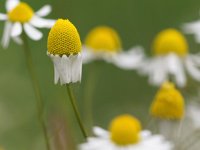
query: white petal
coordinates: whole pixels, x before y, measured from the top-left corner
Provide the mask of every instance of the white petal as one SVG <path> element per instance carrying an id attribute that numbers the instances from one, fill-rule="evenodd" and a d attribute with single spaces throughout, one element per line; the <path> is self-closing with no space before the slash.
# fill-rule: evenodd
<path id="1" fill-rule="evenodd" d="M 186 68 L 189 74 L 195 79 L 199 81 L 200 81 L 200 69 L 199 69 L 197 65 L 196 67 L 196 65 L 190 56 L 188 56 L 185 60 L 185 62 Z"/>
<path id="2" fill-rule="evenodd" d="M 12 38 L 13 37 L 16 37 L 20 35 L 22 32 L 22 27 L 21 23 L 17 22 L 18 23 L 14 23 L 11 33 Z"/>
<path id="3" fill-rule="evenodd" d="M 184 70 L 184 68 L 181 58 L 180 58 L 174 54 L 170 54 L 168 57 L 168 65 L 169 69 L 168 67 L 170 73 L 173 75 L 174 75 L 175 79 L 176 82 L 179 87 L 181 87 L 185 86 L 186 82 L 186 76 Z"/>
<path id="4" fill-rule="evenodd" d="M 50 5 L 46 5 L 44 6 L 36 12 L 36 16 L 37 15 L 41 17 L 47 16 L 51 11 L 52 9 Z"/>
<path id="5" fill-rule="evenodd" d="M 71 63 L 72 67 L 71 70 L 72 68 L 71 72 L 72 70 L 72 75 L 71 79 L 72 81 L 70 82 L 74 83 L 79 82 L 81 81 L 82 73 L 82 58 L 81 54 L 77 54 L 79 55 L 76 55 L 71 58 Z"/>
<path id="6" fill-rule="evenodd" d="M 96 126 L 97 127 L 93 127 L 93 131 L 96 136 L 100 137 L 104 137 L 105 138 L 109 137 L 109 132 L 101 128 Z"/>
<path id="7" fill-rule="evenodd" d="M 182 29 L 183 29 L 185 33 L 192 34 L 196 35 L 195 36 L 196 41 L 199 43 L 200 43 L 200 21 L 199 20 L 194 22 L 184 24 L 182 27 Z"/>
<path id="8" fill-rule="evenodd" d="M 83 63 L 85 64 L 89 63 L 95 59 L 95 54 L 91 51 L 93 50 L 91 50 L 85 46 L 83 46 L 82 49 L 82 55 Z"/>
<path id="9" fill-rule="evenodd" d="M 38 28 L 50 28 L 55 24 L 55 20 L 48 19 L 44 19 L 37 16 L 36 16 L 32 17 L 32 18 L 30 22 L 30 24 Z"/>
<path id="10" fill-rule="evenodd" d="M 122 69 L 135 69 L 139 67 L 144 57 L 144 53 L 142 48 L 140 47 L 135 47 L 130 50 L 128 51 L 121 52 L 115 55 L 114 54 L 112 58 L 111 58 L 113 63 L 117 66 Z"/>
<path id="11" fill-rule="evenodd" d="M 41 32 L 32 26 L 27 23 L 25 24 L 24 25 L 24 29 L 26 33 L 31 39 L 36 41 L 41 39 L 43 35 L 42 34 Z"/>
<path id="12" fill-rule="evenodd" d="M 10 33 L 11 35 L 12 23 L 7 21 L 8 22 L 5 22 L 4 30 L 2 39 L 1 43 L 2 43 L 3 48 L 7 48 L 9 44 L 10 40 L 10 35 L 11 37 Z"/>
<path id="13" fill-rule="evenodd" d="M 6 8 L 7 12 L 11 11 L 13 9 L 19 4 L 19 0 L 6 0 Z"/>
<path id="14" fill-rule="evenodd" d="M 2 21 L 7 20 L 7 15 L 5 14 L 0 13 L 0 20 L 4 20 Z"/>
<path id="15" fill-rule="evenodd" d="M 23 40 L 19 37 L 14 37 L 11 39 L 15 40 L 13 41 L 20 45 L 24 44 L 23 43 Z"/>

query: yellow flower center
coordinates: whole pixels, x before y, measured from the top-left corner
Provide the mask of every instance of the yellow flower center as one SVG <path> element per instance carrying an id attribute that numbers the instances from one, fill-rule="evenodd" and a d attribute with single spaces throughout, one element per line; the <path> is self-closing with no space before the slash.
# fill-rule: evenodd
<path id="1" fill-rule="evenodd" d="M 121 48 L 121 41 L 119 36 L 117 32 L 113 29 L 109 27 L 103 26 L 99 26 L 90 31 L 88 35 L 86 36 L 85 43 L 86 46 L 91 48 L 96 52 L 102 51 L 109 52 L 118 52 Z"/>
<path id="2" fill-rule="evenodd" d="M 167 82 L 165 82 L 160 89 L 156 95 L 154 100 L 151 106 L 150 111 L 151 115 L 158 118 L 163 119 L 182 119 L 184 115 L 184 99 L 180 92 L 175 88 L 173 83 Z"/>
<path id="3" fill-rule="evenodd" d="M 155 55 L 165 55 L 171 53 L 175 53 L 180 56 L 182 57 L 186 55 L 188 52 L 188 45 L 186 40 L 182 33 L 181 33 L 175 29 L 167 29 L 162 31 L 155 37 L 152 48 Z"/>
<path id="4" fill-rule="evenodd" d="M 81 52 L 81 43 L 80 39 L 79 34 L 75 26 L 68 20 L 59 19 L 52 28 L 50 32 L 49 31 L 48 42 L 48 52 L 52 54 L 56 55 L 56 54 L 61 56 L 64 55 L 75 55 Z"/>
<path id="5" fill-rule="evenodd" d="M 117 117 L 111 122 L 110 127 L 111 137 L 112 141 L 119 145 L 126 145 L 133 144 L 139 142 L 140 138 L 141 125 L 139 121 L 135 118 L 130 115 L 122 115 Z"/>
<path id="6" fill-rule="evenodd" d="M 27 4 L 23 2 L 20 2 L 15 8 L 8 13 L 8 17 L 10 21 L 15 22 L 19 22 L 24 23 L 30 21 L 31 18 L 33 17 L 34 13 L 33 9 Z"/>

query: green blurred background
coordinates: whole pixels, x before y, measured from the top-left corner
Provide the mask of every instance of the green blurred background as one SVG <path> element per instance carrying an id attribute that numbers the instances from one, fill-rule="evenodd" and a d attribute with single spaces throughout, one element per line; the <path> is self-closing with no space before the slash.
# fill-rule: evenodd
<path id="1" fill-rule="evenodd" d="M 165 28 L 172 27 L 179 28 L 182 23 L 192 21 L 199 18 L 200 0 L 104 0 L 25 0 L 36 10 L 47 4 L 51 4 L 54 10 L 48 18 L 69 18 L 79 30 L 82 41 L 90 29 L 98 25 L 107 25 L 116 29 L 121 37 L 124 49 L 127 50 L 133 46 L 140 45 L 144 47 L 147 54 L 150 54 L 151 44 L 152 40 L 156 33 Z M 22 47 L 11 42 L 9 47 L 6 51 L 0 46 L 0 145 L 7 150 L 44 150 L 45 148 L 43 136 L 40 124 L 38 122 L 35 102 L 35 98 L 27 69 L 25 62 L 25 58 Z M 84 105 L 85 97 L 88 97 L 88 85 L 91 89 L 89 93 L 93 100 L 93 112 L 94 124 L 102 127 L 107 128 L 111 119 L 117 115 L 125 113 L 130 113 L 138 117 L 145 124 L 148 118 L 148 108 L 153 98 L 157 88 L 149 85 L 147 77 L 142 77 L 133 71 L 127 71 L 121 70 L 111 64 L 107 64 L 103 62 L 97 62 L 83 66 L 83 70 L 82 83 L 73 86 L 75 91 L 82 117 L 86 111 Z M 53 84 L 53 66 L 51 60 L 46 56 L 47 44 L 47 37 L 49 30 L 43 29 L 44 37 L 40 42 L 28 41 L 31 46 L 31 51 L 45 104 L 45 117 L 50 131 L 52 125 L 51 120 L 62 117 L 67 118 L 67 123 L 75 142 L 82 142 L 82 136 L 75 119 L 70 105 L 65 87 Z M 187 36 L 190 46 L 190 51 L 193 52 L 200 50 L 200 46 L 194 42 L 193 36 Z M 5 12 L 5 0 L 0 3 L 0 12 Z M 0 22 L 0 35 L 2 35 L 4 22 Z M 54 133 L 49 131 L 50 140 L 54 140 Z M 85 124 L 89 124 L 86 119 Z"/>

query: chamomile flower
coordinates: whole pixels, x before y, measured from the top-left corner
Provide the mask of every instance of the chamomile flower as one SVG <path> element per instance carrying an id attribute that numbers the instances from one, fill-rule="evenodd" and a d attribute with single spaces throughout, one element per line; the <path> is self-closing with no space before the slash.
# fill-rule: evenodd
<path id="1" fill-rule="evenodd" d="M 23 43 L 19 37 L 22 33 L 23 31 L 33 40 L 39 40 L 42 38 L 43 34 L 37 29 L 35 28 L 51 28 L 55 22 L 54 20 L 46 19 L 42 18 L 48 15 L 51 11 L 51 7 L 50 5 L 46 5 L 36 12 L 26 3 L 25 2 L 21 2 L 18 0 L 7 0 L 6 2 L 6 6 L 7 14 L 4 14 L 0 13 L 0 19 L 1 21 L 5 21 L 5 26 L 2 41 L 2 47 L 7 48 L 9 44 L 10 38 L 11 38 L 16 42 L 19 44 Z"/>
<path id="2" fill-rule="evenodd" d="M 47 54 L 52 60 L 54 64 L 54 80 L 56 84 L 60 80 L 61 85 L 63 84 L 74 83 L 80 81 L 81 81 L 82 66 L 81 47 L 81 43 L 80 39 L 79 34 L 75 26 L 68 20 L 58 19 L 53 27 L 52 27 L 48 37 L 48 50 Z"/>
<path id="3" fill-rule="evenodd" d="M 188 74 L 194 79 L 200 81 L 200 69 L 199 71 L 200 63 L 200 56 L 198 55 L 189 54 L 189 49 L 188 44 L 184 36 L 178 31 L 176 29 L 170 28 L 171 29 L 166 29 L 160 32 L 156 37 L 153 43 L 152 48 L 154 56 L 153 57 L 148 59 L 148 58 L 144 61 L 139 70 L 140 72 L 141 73 L 149 76 L 149 82 L 154 85 L 160 85 L 165 81 L 170 79 L 174 79 L 175 83 L 180 87 L 184 87 L 185 86 L 187 81 L 186 74 Z"/>
<path id="4" fill-rule="evenodd" d="M 163 136 L 159 135 L 152 135 L 150 131 L 144 130 L 142 131 L 140 121 L 134 117 L 130 115 L 121 115 L 112 120 L 109 131 L 107 131 L 99 127 L 94 127 L 94 134 L 97 136 L 88 138 L 87 142 L 83 144 L 80 145 L 79 149 L 82 150 L 133 150 L 171 150 L 173 147 L 172 143 L 169 142 L 165 140 Z"/>
<path id="5" fill-rule="evenodd" d="M 181 122 L 184 118 L 185 112 L 185 104 L 184 99 L 179 90 L 175 88 L 174 84 L 170 82 L 164 82 L 161 87 L 158 91 L 151 105 L 150 110 L 150 114 L 153 118 L 157 119 L 157 129 L 159 132 L 170 140 L 175 142 L 180 135 L 181 126 Z"/>
<path id="6" fill-rule="evenodd" d="M 83 63 L 88 63 L 95 60 L 103 60 L 109 63 L 113 63 L 114 64 L 120 68 L 125 69 L 132 69 L 136 68 L 141 61 L 143 57 L 143 53 L 142 48 L 138 46 L 133 48 L 128 51 L 122 51 L 122 47 L 121 40 L 118 34 L 115 30 L 110 27 L 104 26 L 98 26 L 91 30 L 86 37 L 84 46 L 83 47 Z"/>

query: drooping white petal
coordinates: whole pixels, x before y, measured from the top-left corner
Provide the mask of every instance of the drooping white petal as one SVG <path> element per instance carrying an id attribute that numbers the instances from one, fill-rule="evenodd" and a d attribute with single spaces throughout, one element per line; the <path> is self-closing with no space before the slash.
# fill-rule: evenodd
<path id="1" fill-rule="evenodd" d="M 55 20 L 48 19 L 44 19 L 37 16 L 33 16 L 31 20 L 30 19 L 30 24 L 38 28 L 50 28 L 55 24 Z"/>
<path id="2" fill-rule="evenodd" d="M 26 33 L 31 39 L 36 41 L 41 39 L 43 35 L 41 32 L 29 24 L 27 23 L 24 24 L 24 29 Z"/>
<path id="3" fill-rule="evenodd" d="M 79 82 L 81 81 L 82 65 L 81 55 L 80 54 L 76 55 L 72 55 L 68 57 L 69 56 L 63 55 L 61 58 L 59 55 L 55 55 L 47 53 L 47 54 L 52 60 L 54 64 L 54 78 L 55 84 L 58 83 L 59 79 L 61 85 L 71 83 Z"/>
<path id="4" fill-rule="evenodd" d="M 189 55 L 186 59 L 185 57 L 185 62 L 186 68 L 189 74 L 195 79 L 199 81 L 200 81 L 200 69 L 198 67 L 200 66 L 197 66 L 197 63 L 196 65 L 194 61 Z"/>
<path id="5" fill-rule="evenodd" d="M 179 87 L 181 87 L 185 86 L 186 82 L 186 75 L 185 75 L 183 63 L 181 59 L 183 58 L 180 58 L 174 54 L 169 54 L 168 57 L 168 69 L 170 73 L 170 74 L 174 75 L 175 79 L 176 82 Z"/>
<path id="6" fill-rule="evenodd" d="M 13 26 L 11 22 L 7 21 L 5 23 L 3 35 L 1 43 L 3 47 L 3 48 L 7 48 L 9 44 L 11 35 L 10 36 L 12 27 Z"/>
<path id="7" fill-rule="evenodd" d="M 12 37 L 16 37 L 20 35 L 22 32 L 22 27 L 21 23 L 17 22 L 16 24 L 15 22 L 11 31 L 11 35 Z"/>
<path id="8" fill-rule="evenodd" d="M 6 0 L 6 8 L 7 12 L 11 11 L 13 9 L 19 4 L 19 0 Z"/>
<path id="9" fill-rule="evenodd" d="M 52 9 L 50 5 L 46 5 L 44 6 L 36 12 L 36 16 L 37 15 L 41 17 L 47 16 L 51 11 Z"/>
<path id="10" fill-rule="evenodd" d="M 139 67 L 144 57 L 144 55 L 143 48 L 138 46 L 138 47 L 131 48 L 129 51 L 120 52 L 115 55 L 113 55 L 113 57 L 107 59 L 111 59 L 114 64 L 118 67 L 122 69 L 135 69 Z"/>
<path id="11" fill-rule="evenodd" d="M 149 81 L 151 84 L 160 86 L 160 85 L 168 79 L 167 74 L 168 76 L 167 63 L 165 59 L 167 58 L 163 57 L 156 57 L 158 58 L 154 58 L 154 59 L 151 65 L 153 66 L 149 67 L 152 69 L 150 70 L 149 71 L 149 77 L 150 75 Z M 148 65 L 150 65 L 150 64 L 146 64 L 148 68 Z"/>
<path id="12" fill-rule="evenodd" d="M 101 137 L 108 138 L 109 136 L 109 132 L 101 128 L 96 126 L 97 127 L 93 127 L 93 131 L 96 136 Z"/>
<path id="13" fill-rule="evenodd" d="M 7 15 L 5 14 L 0 13 L 0 21 L 3 20 L 1 21 L 7 20 Z"/>

